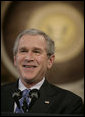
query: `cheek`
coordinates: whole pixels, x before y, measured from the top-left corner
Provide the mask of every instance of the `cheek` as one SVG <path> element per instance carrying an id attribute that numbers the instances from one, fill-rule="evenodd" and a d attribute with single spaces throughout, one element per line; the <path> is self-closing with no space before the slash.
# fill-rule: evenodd
<path id="1" fill-rule="evenodd" d="M 37 63 L 45 69 L 47 69 L 48 63 L 47 57 L 43 56 L 37 58 Z"/>
<path id="2" fill-rule="evenodd" d="M 45 62 L 46 60 L 47 59 L 43 56 L 40 56 L 36 58 L 37 62 L 41 64 Z"/>
<path id="3" fill-rule="evenodd" d="M 43 62 L 42 61 L 42 57 L 38 56 L 40 57 L 36 57 L 35 60 L 39 63 Z"/>
<path id="4" fill-rule="evenodd" d="M 18 56 L 16 58 L 15 64 L 16 62 L 16 66 L 20 64 L 22 60 L 22 57 Z"/>

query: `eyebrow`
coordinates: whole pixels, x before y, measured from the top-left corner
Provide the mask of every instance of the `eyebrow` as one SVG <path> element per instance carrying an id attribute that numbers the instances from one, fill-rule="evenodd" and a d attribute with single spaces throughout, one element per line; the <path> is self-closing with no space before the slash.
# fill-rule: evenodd
<path id="1" fill-rule="evenodd" d="M 38 50 L 42 51 L 42 48 L 37 47 L 33 47 L 32 50 Z M 25 47 L 21 47 L 21 48 L 18 49 L 20 50 L 29 50 Z"/>
<path id="2" fill-rule="evenodd" d="M 27 50 L 27 48 L 26 47 L 23 47 L 19 48 L 19 50 Z"/>
<path id="3" fill-rule="evenodd" d="M 32 49 L 37 50 L 43 50 L 41 48 L 35 47 Z"/>

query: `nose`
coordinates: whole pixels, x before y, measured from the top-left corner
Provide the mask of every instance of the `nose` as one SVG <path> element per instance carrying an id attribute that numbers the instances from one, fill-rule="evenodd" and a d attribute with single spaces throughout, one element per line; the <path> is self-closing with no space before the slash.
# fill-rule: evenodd
<path id="1" fill-rule="evenodd" d="M 28 61 L 33 61 L 34 59 L 33 53 L 32 52 L 28 52 L 25 57 L 25 60 Z"/>

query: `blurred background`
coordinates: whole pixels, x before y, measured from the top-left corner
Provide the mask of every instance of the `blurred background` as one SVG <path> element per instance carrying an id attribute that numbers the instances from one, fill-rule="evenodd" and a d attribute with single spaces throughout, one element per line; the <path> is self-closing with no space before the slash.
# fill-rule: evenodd
<path id="1" fill-rule="evenodd" d="M 46 74 L 46 78 L 47 78 L 49 82 L 53 83 L 55 85 L 71 91 L 82 97 L 83 101 L 84 99 L 84 2 L 82 1 L 63 1 L 65 2 L 59 1 L 15 1 L 17 2 L 9 1 L 1 1 L 1 85 L 13 82 L 17 80 L 18 78 L 18 74 L 13 64 L 13 54 L 12 50 L 14 42 L 18 34 L 25 29 L 32 28 L 36 28 L 41 30 L 47 33 L 55 42 L 56 49 L 55 54 L 56 55 L 55 62 L 51 70 Z"/>

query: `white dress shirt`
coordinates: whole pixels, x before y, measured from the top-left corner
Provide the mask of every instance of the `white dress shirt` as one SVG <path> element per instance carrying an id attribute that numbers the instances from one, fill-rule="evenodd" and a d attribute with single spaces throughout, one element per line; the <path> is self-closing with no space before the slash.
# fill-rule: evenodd
<path id="1" fill-rule="evenodd" d="M 43 79 L 39 82 L 30 88 L 31 90 L 34 89 L 38 89 L 39 90 L 43 83 L 45 79 L 45 77 L 43 77 Z M 21 79 L 19 79 L 19 83 L 18 88 L 22 91 L 29 88 L 26 87 L 25 86 L 21 81 Z M 14 111 L 15 113 L 16 106 L 17 106 L 15 102 L 14 104 Z"/>

